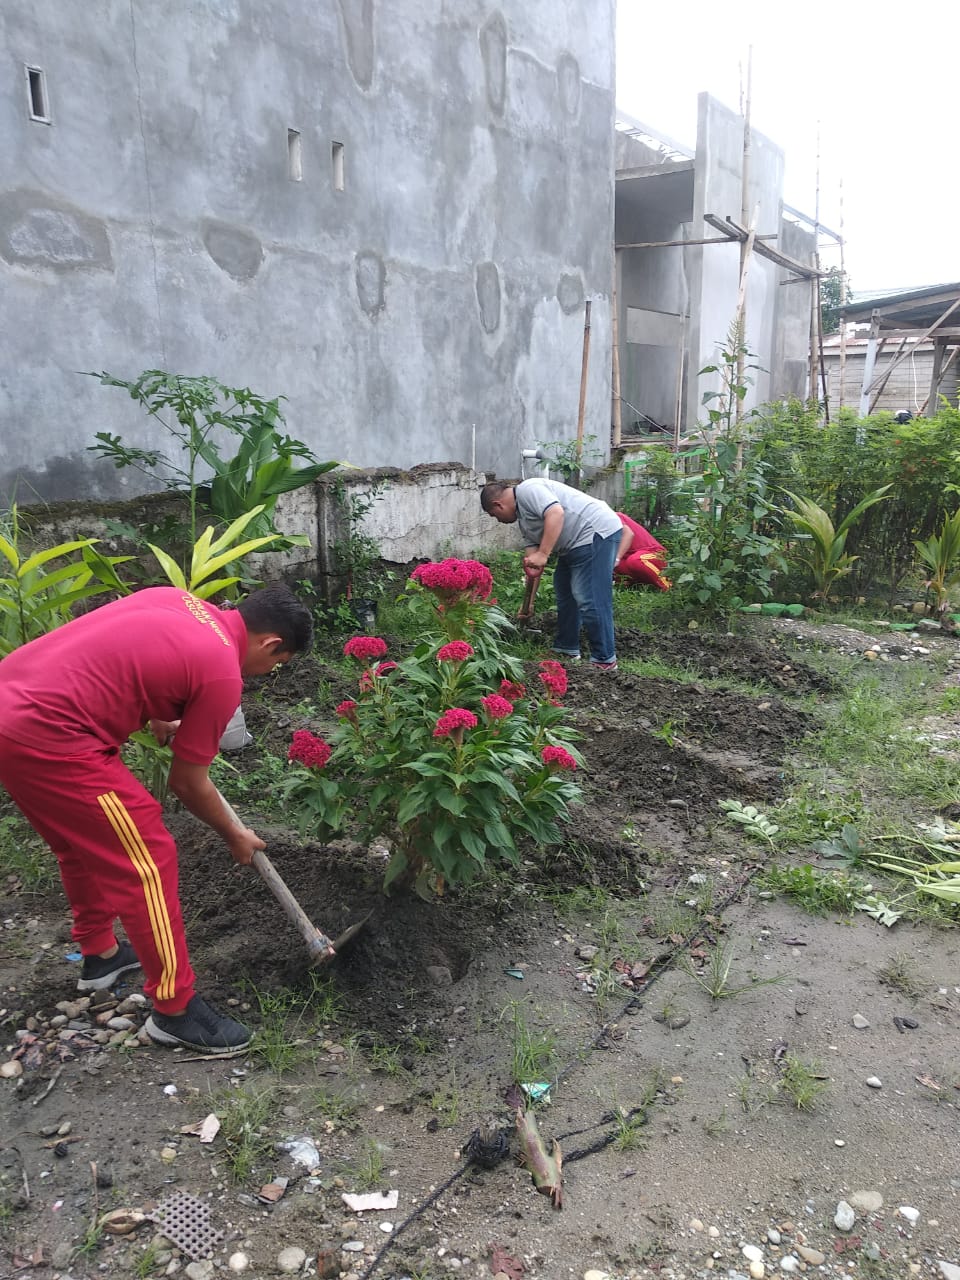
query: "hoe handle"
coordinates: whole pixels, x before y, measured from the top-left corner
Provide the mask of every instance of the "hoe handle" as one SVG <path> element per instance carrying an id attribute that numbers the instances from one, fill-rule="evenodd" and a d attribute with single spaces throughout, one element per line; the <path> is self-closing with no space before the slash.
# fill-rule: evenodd
<path id="1" fill-rule="evenodd" d="M 268 857 L 261 849 L 253 854 L 252 864 L 272 893 L 288 918 L 300 934 L 313 961 L 322 960 L 333 953 L 333 945 L 330 939 L 312 923 Z M 237 825 L 243 825 L 235 811 L 222 794 L 218 793 L 226 811 Z"/>

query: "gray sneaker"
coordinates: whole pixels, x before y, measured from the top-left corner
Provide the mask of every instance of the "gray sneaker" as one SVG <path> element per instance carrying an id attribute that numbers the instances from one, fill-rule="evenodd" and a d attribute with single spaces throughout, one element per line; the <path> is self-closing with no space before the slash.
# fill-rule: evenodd
<path id="1" fill-rule="evenodd" d="M 157 1043 L 165 1046 L 189 1048 L 201 1053 L 222 1054 L 244 1049 L 251 1043 L 252 1033 L 243 1025 L 215 1009 L 198 995 L 194 995 L 181 1015 L 173 1016 L 154 1011 L 148 1019 L 144 1028 L 148 1036 Z"/>
<path id="2" fill-rule="evenodd" d="M 77 984 L 78 993 L 111 989 L 124 973 L 140 968 L 140 963 L 130 943 L 126 941 L 120 941 L 116 954 L 108 959 L 104 959 L 97 955 L 84 957 L 80 977 Z"/>

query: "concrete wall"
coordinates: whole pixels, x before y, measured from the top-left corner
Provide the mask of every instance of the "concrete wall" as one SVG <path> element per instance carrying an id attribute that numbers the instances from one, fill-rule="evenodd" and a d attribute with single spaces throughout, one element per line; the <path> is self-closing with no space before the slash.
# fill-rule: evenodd
<path id="1" fill-rule="evenodd" d="M 593 301 L 586 432 L 607 441 L 609 417 L 614 0 L 587 5 L 570 0 L 453 0 L 439 7 L 422 0 L 175 0 L 151 6 L 113 0 L 0 7 L 0 129 L 8 162 L 0 173 L 0 281 L 9 318 L 0 355 L 1 498 L 20 480 L 20 497 L 107 497 L 138 491 L 146 483 L 84 452 L 97 430 L 117 431 L 130 444 L 157 444 L 152 425 L 120 391 L 106 390 L 77 371 L 106 369 L 124 378 L 158 367 L 287 396 L 288 429 L 324 457 L 372 467 L 454 459 L 508 475 L 517 472 L 519 451 L 537 440 L 570 439 L 576 430 L 585 298 Z M 30 119 L 24 67 L 44 70 L 51 124 Z M 343 190 L 337 189 L 333 144 L 341 145 Z"/>

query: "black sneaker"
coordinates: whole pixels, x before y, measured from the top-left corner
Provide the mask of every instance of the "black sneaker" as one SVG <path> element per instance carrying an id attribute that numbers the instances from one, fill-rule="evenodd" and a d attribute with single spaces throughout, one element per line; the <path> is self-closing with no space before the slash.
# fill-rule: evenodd
<path id="1" fill-rule="evenodd" d="M 140 963 L 132 946 L 126 941 L 120 941 L 117 953 L 106 960 L 96 955 L 84 957 L 80 977 L 77 984 L 77 991 L 82 992 L 105 990 L 113 986 L 124 973 L 140 968 Z"/>
<path id="2" fill-rule="evenodd" d="M 146 1034 L 157 1043 L 168 1046 L 189 1048 L 201 1053 L 222 1054 L 244 1049 L 251 1043 L 252 1033 L 237 1021 L 220 1013 L 197 995 L 193 995 L 182 1015 L 172 1016 L 154 1011 L 145 1024 Z"/>

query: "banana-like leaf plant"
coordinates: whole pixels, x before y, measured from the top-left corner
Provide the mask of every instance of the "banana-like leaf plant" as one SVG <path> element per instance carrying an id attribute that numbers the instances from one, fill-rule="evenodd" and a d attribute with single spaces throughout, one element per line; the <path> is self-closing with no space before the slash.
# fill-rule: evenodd
<path id="1" fill-rule="evenodd" d="M 784 489 L 794 508 L 782 508 L 783 514 L 810 538 L 810 544 L 796 552 L 797 559 L 811 570 L 815 586 L 814 596 L 826 601 L 837 578 L 849 572 L 857 557 L 844 552 L 847 536 L 851 528 L 867 509 L 889 496 L 887 492 L 891 486 L 887 484 L 873 491 L 852 509 L 836 528 L 829 513 L 811 500 Z"/>
<path id="2" fill-rule="evenodd" d="M 935 595 L 935 613 L 941 616 L 946 609 L 951 588 L 957 585 L 955 571 L 960 561 L 960 509 L 952 515 L 946 518 L 938 533 L 923 541 L 915 541 L 914 545 L 921 561 L 930 574 L 926 585 Z"/>
<path id="3" fill-rule="evenodd" d="M 274 534 L 238 541 L 245 530 L 263 511 L 263 506 L 257 506 L 236 519 L 215 539 L 213 526 L 207 526 L 197 538 L 193 547 L 189 576 L 185 575 L 180 566 L 170 554 L 155 544 L 148 544 L 171 585 L 181 588 L 202 599 L 208 599 L 235 586 L 241 579 L 236 570 L 237 563 L 250 553 L 284 541 L 283 534 Z M 225 568 L 229 571 L 226 576 L 214 578 L 210 576 Z"/>

